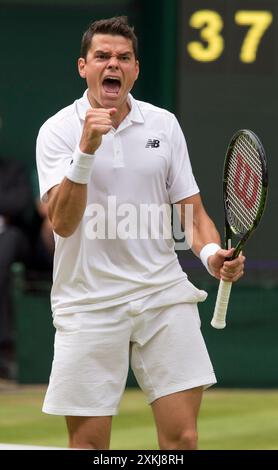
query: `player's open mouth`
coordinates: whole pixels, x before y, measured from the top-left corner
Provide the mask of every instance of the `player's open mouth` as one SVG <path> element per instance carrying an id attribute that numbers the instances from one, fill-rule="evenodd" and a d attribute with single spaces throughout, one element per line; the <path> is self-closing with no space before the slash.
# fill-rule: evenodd
<path id="1" fill-rule="evenodd" d="M 102 83 L 104 91 L 109 94 L 118 95 L 119 92 L 121 87 L 121 81 L 118 77 L 108 76 L 107 78 L 106 76 Z"/>

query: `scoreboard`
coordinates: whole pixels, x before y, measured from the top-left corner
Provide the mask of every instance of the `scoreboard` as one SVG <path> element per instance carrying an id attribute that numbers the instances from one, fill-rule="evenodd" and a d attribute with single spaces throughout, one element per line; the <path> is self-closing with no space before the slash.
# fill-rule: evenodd
<path id="1" fill-rule="evenodd" d="M 207 211 L 216 222 L 218 230 L 223 234 L 222 173 L 224 158 L 229 140 L 238 129 L 249 128 L 257 134 L 265 146 L 269 166 L 270 188 L 266 211 L 260 227 L 246 247 L 248 274 L 246 279 L 271 280 L 278 280 L 278 256 L 276 245 L 278 234 L 278 222 L 276 217 L 278 198 L 278 188 L 273 182 L 278 171 L 278 0 L 179 0 L 178 5 L 177 24 L 177 48 L 178 52 L 177 67 L 177 86 L 176 101 L 177 113 L 187 141 L 194 173 Z"/>
<path id="2" fill-rule="evenodd" d="M 266 0 L 256 1 L 247 0 L 239 1 L 235 0 L 191 1 L 182 1 L 182 17 L 187 19 L 184 26 L 185 36 L 184 50 L 188 70 L 194 71 L 236 73 L 270 73 L 274 71 L 274 54 L 275 12 L 275 0 L 270 1 Z"/>

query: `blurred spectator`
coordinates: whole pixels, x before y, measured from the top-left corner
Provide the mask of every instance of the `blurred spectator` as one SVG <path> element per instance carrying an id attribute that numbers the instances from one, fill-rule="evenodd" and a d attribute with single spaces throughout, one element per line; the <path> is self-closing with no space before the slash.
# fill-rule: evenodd
<path id="1" fill-rule="evenodd" d="M 33 269 L 37 271 L 45 271 L 52 279 L 53 257 L 55 244 L 54 241 L 53 231 L 48 217 L 47 204 L 42 202 L 40 198 L 38 179 L 36 168 L 34 168 L 31 177 L 33 192 L 35 203 L 35 210 L 31 226 L 30 237 L 33 243 L 34 251 L 34 256 L 32 256 L 32 262 L 29 262 L 28 267 L 29 269 Z"/>
<path id="2" fill-rule="evenodd" d="M 21 261 L 27 264 L 30 253 L 30 245 L 26 234 L 27 220 L 32 209 L 32 193 L 30 184 L 24 167 L 17 161 L 0 159 L 0 257 L 0 377 L 5 378 L 11 378 L 15 374 L 13 369 L 15 349 L 13 331 L 13 316 L 11 296 L 11 265 L 16 261 Z"/>
<path id="3" fill-rule="evenodd" d="M 27 269 L 47 269 L 51 271 L 52 265 L 53 245 L 51 241 L 52 232 L 49 228 L 45 210 L 41 204 L 35 205 L 32 190 L 32 186 L 24 165 L 18 161 L 0 158 L 0 378 L 14 379 L 16 375 L 14 327 L 14 317 L 12 305 L 11 278 L 11 267 L 14 262 L 23 262 Z"/>

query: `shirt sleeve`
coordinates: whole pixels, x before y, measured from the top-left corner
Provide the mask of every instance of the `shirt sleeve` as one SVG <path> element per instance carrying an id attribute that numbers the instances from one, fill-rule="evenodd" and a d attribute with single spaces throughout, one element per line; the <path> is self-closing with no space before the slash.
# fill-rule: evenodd
<path id="1" fill-rule="evenodd" d="M 37 167 L 41 199 L 45 202 L 47 202 L 47 192 L 56 185 L 60 184 L 64 178 L 67 169 L 72 159 L 72 157 L 75 147 L 71 140 L 66 138 L 65 132 L 59 132 L 59 128 L 56 129 L 54 125 L 48 125 L 46 122 L 41 128 L 38 135 L 36 147 L 36 155 Z"/>
<path id="2" fill-rule="evenodd" d="M 172 128 L 170 146 L 171 144 L 171 164 L 168 173 L 167 184 L 167 188 L 171 204 L 173 204 L 183 199 L 199 193 L 199 189 L 196 182 L 193 174 L 188 152 L 186 141 L 177 119 L 174 117 Z"/>

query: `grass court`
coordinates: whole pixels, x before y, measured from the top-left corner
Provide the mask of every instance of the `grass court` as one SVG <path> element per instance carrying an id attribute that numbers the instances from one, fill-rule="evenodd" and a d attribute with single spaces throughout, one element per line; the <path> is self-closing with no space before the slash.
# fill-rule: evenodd
<path id="1" fill-rule="evenodd" d="M 278 391 L 244 390 L 223 390 L 214 388 L 205 392 L 199 420 L 199 449 L 204 450 L 278 450 Z M 11 390 L 0 390 L 0 443 L 63 447 L 67 447 L 67 437 L 65 423 L 63 417 L 46 415 L 40 411 L 45 390 L 44 386 L 15 386 Z M 151 408 L 146 404 L 144 396 L 138 389 L 127 389 L 121 404 L 120 414 L 113 419 L 111 449 L 117 449 L 126 450 L 157 449 L 156 433 L 152 415 Z"/>

